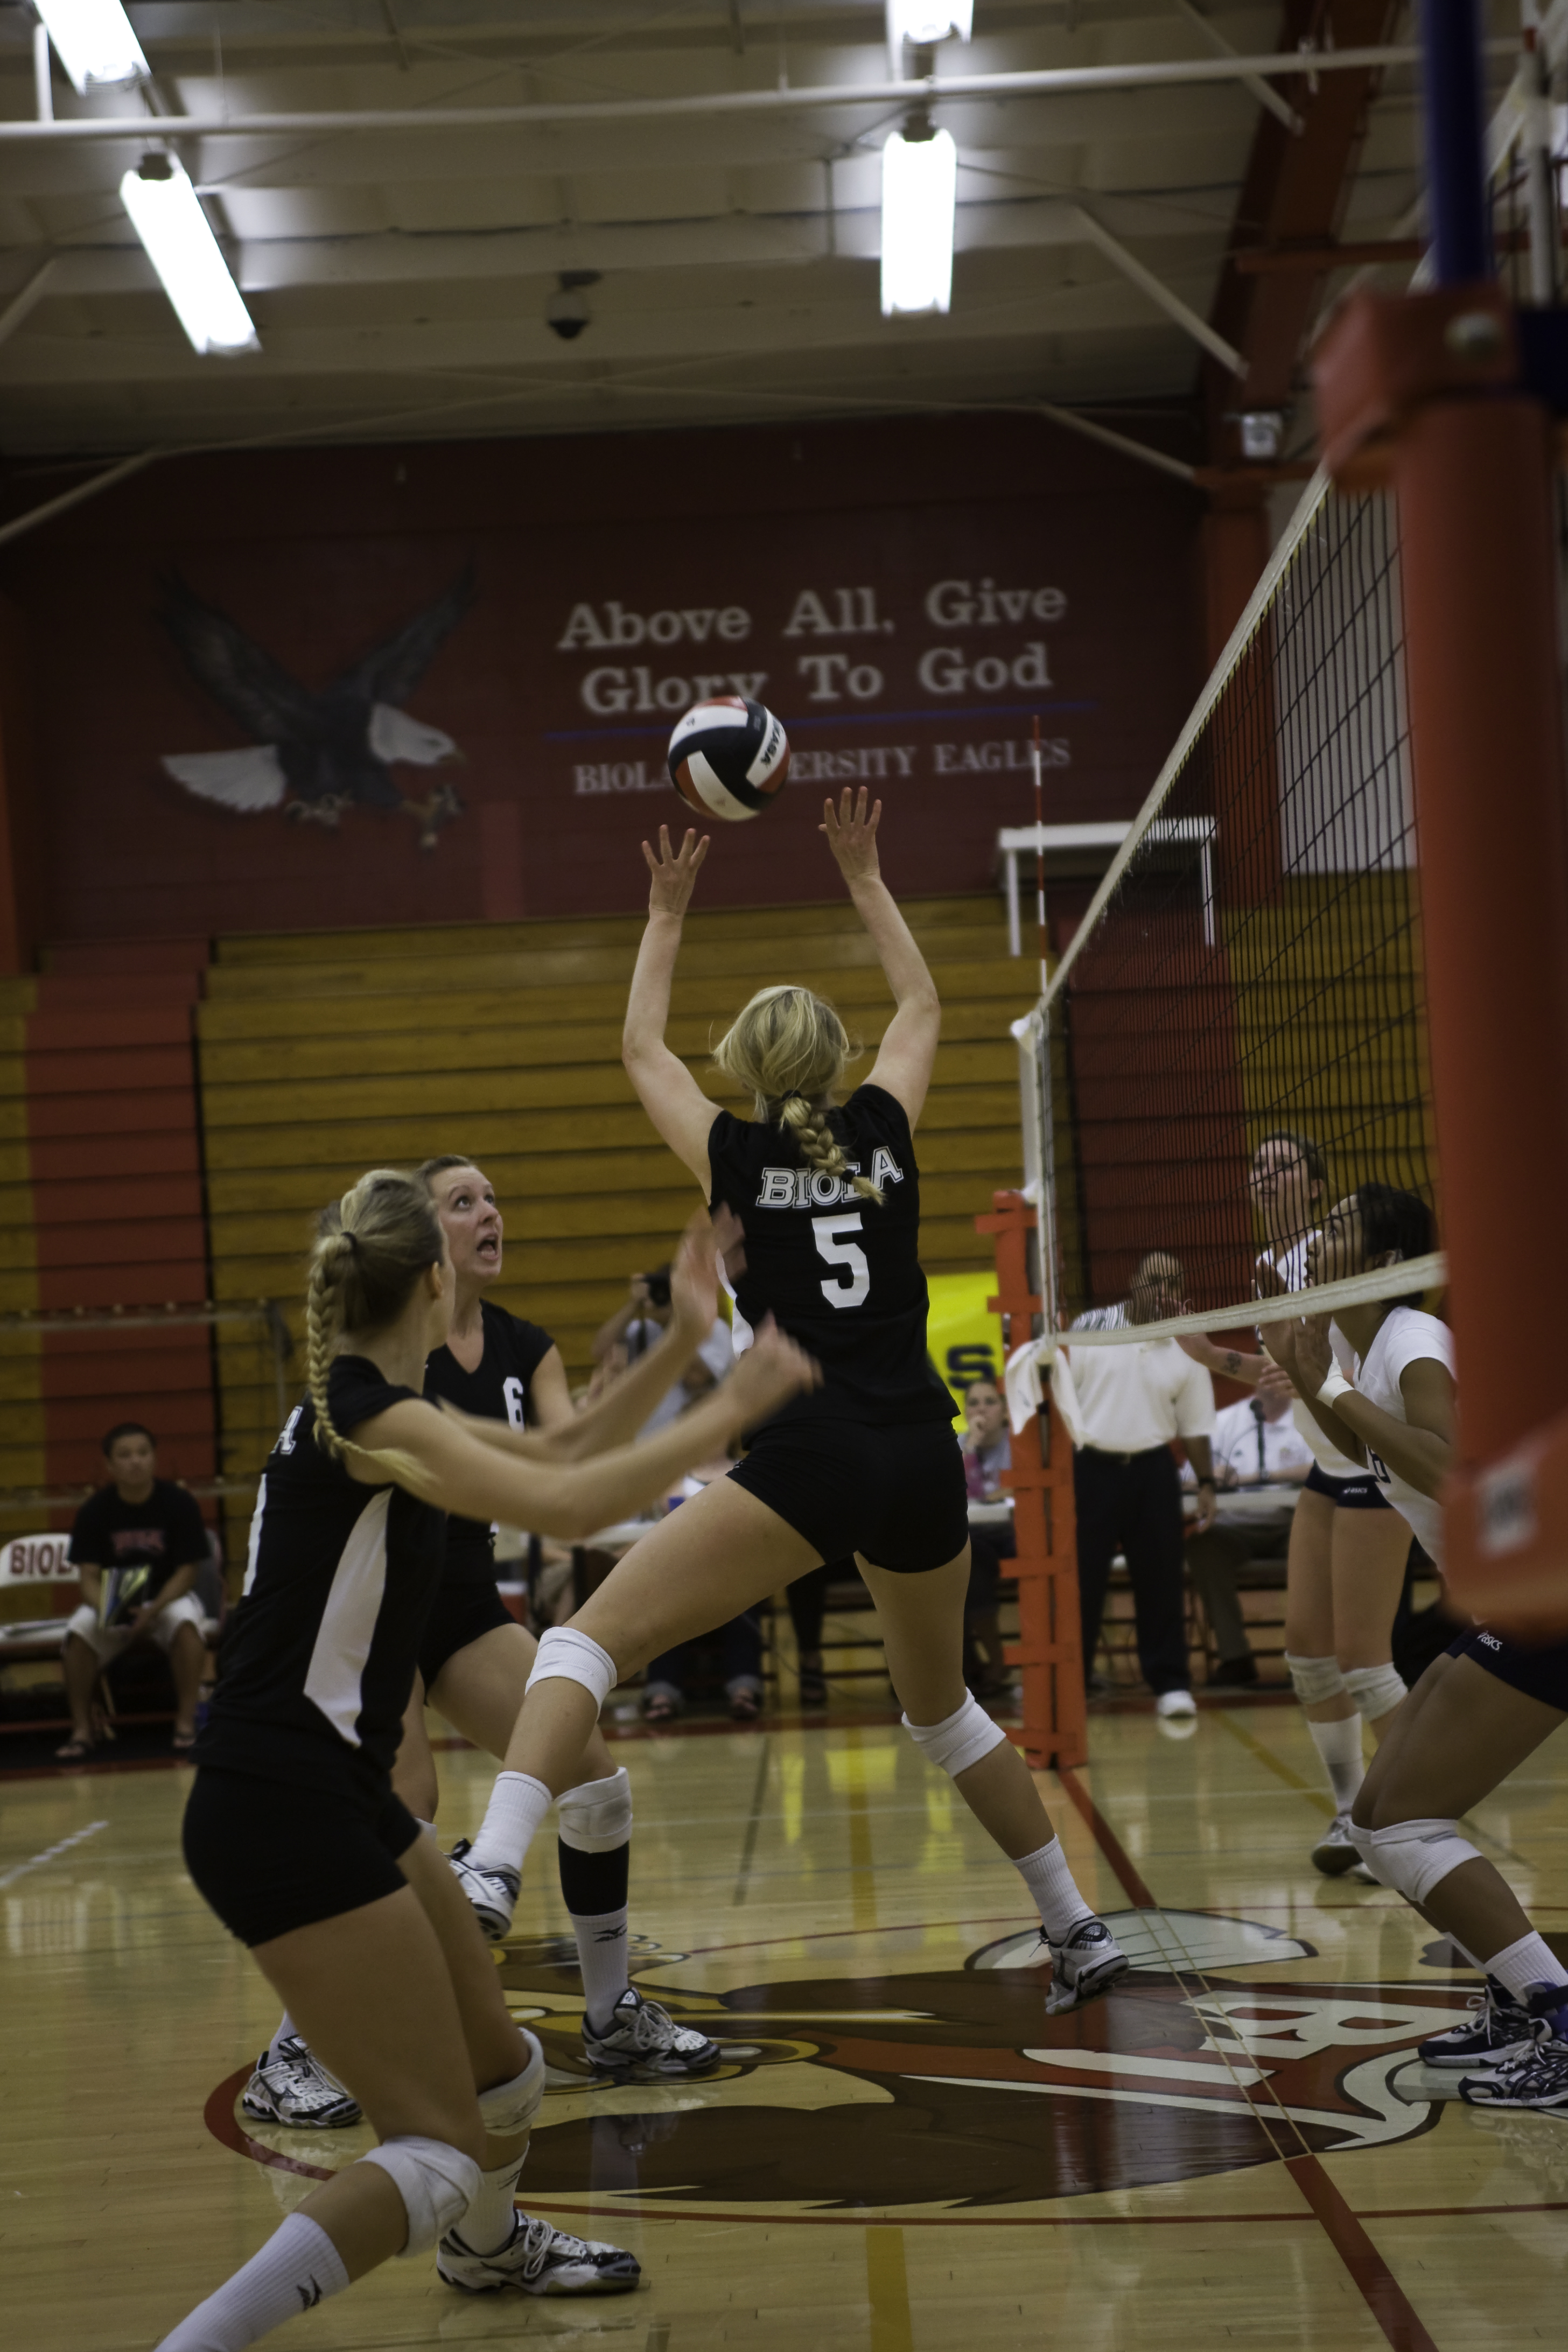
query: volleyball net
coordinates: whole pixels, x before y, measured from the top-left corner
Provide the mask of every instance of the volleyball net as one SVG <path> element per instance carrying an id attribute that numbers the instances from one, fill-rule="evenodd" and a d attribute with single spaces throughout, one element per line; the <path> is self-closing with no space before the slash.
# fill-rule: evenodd
<path id="1" fill-rule="evenodd" d="M 1310 485 L 1133 825 L 1018 1037 L 1024 1099 L 1026 1173 L 1040 1213 L 1041 1280 L 1047 1328 L 1125 1299 L 1151 1253 L 1175 1259 L 1184 1313 L 1087 1336 L 1108 1343 L 1257 1321 L 1259 1249 L 1305 1239 L 1301 1220 L 1282 1234 L 1272 1174 L 1305 1162 L 1320 1181 L 1312 1218 L 1372 1182 L 1436 1206 L 1432 1108 L 1426 1047 L 1418 867 L 1408 751 L 1397 528 L 1391 499 L 1341 495 L 1320 478 Z M 1436 1252 L 1323 1284 L 1313 1298 L 1321 1309 L 1439 1286 L 1444 1268 Z"/>

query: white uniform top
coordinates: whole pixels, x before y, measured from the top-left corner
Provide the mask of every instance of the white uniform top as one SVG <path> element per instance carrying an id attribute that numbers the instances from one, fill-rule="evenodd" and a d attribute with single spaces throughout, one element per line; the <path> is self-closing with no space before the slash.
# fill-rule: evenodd
<path id="1" fill-rule="evenodd" d="M 1453 1374 L 1456 1366 L 1450 1328 L 1437 1318 L 1410 1307 L 1394 1307 L 1385 1318 L 1365 1358 L 1355 1362 L 1354 1384 L 1360 1393 L 1400 1423 L 1408 1422 L 1399 1376 L 1409 1364 L 1426 1359 L 1436 1360 Z M 1370 1466 L 1391 1506 L 1402 1515 L 1432 1560 L 1440 1568 L 1443 1561 L 1443 1515 L 1440 1502 L 1423 1494 L 1391 1471 L 1369 1444 L 1367 1450 Z"/>
<path id="2" fill-rule="evenodd" d="M 1326 1476 L 1336 1478 L 1358 1478 L 1365 1475 L 1360 1465 L 1336 1447 L 1321 1430 L 1305 1402 L 1298 1399 L 1291 1412 L 1295 1428 Z M 1308 1287 L 1306 1255 L 1310 1236 L 1304 1236 L 1283 1254 L 1270 1248 L 1262 1253 L 1258 1263 L 1272 1267 L 1292 1295 Z M 1330 1342 L 1337 1365 L 1345 1377 L 1351 1376 L 1354 1355 L 1336 1323 L 1330 1326 Z"/>
<path id="3" fill-rule="evenodd" d="M 1077 1350 L 1070 1364 L 1088 1446 L 1115 1452 L 1144 1452 L 1168 1444 L 1174 1438 L 1209 1437 L 1216 1417 L 1210 1373 L 1170 1339 Z M 1123 1305 L 1079 1316 L 1073 1328 L 1119 1328 L 1128 1321 Z"/>
<path id="4" fill-rule="evenodd" d="M 1268 1482 L 1285 1473 L 1310 1468 L 1314 1457 L 1288 1413 L 1269 1422 L 1252 1399 L 1245 1399 L 1218 1412 L 1212 1442 L 1215 1472 L 1229 1468 L 1241 1484 Z"/>

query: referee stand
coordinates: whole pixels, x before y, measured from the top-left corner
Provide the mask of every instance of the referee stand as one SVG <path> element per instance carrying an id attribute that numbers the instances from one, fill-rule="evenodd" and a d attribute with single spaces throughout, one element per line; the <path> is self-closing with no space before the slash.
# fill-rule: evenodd
<path id="1" fill-rule="evenodd" d="M 1024 1752 L 1034 1769 L 1077 1767 L 1088 1762 L 1087 1716 L 1080 1626 L 1071 1443 L 1053 1400 L 1047 1402 L 1029 1425 L 1012 1439 L 1012 1467 L 1001 1480 L 1013 1496 L 1016 1559 L 1007 1565 L 1017 1579 L 1020 1639 L 1004 1649 L 1005 1664 L 1021 1668 Z M 1022 1344 L 1045 1305 L 1029 1286 L 1029 1243 L 1037 1232 L 1037 1212 L 1016 1191 L 996 1191 L 993 1213 L 975 1218 L 976 1231 L 994 1237 L 997 1295 L 988 1301 L 989 1310 L 1005 1318 L 1009 1347 Z"/>

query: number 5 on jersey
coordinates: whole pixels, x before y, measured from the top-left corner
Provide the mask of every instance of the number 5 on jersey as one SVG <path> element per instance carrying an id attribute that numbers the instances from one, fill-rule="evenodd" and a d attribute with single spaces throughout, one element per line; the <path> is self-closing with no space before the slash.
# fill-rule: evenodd
<path id="1" fill-rule="evenodd" d="M 852 1241 L 839 1240 L 838 1235 L 862 1232 L 861 1213 L 812 1218 L 812 1227 L 818 1254 L 829 1265 L 843 1270 L 837 1279 L 823 1278 L 819 1286 L 829 1306 L 842 1310 L 864 1304 L 870 1286 L 869 1268 L 863 1250 Z"/>

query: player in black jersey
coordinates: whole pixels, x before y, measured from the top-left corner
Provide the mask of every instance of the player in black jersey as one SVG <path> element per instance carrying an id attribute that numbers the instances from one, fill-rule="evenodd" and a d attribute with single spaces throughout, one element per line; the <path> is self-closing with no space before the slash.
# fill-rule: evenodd
<path id="1" fill-rule="evenodd" d="M 721 2056 L 717 2043 L 676 2021 L 629 1984 L 627 1909 L 632 1808 L 629 1780 L 595 1731 L 584 1754 L 584 1780 L 559 1801 L 559 1873 L 583 1972 L 584 2055 L 605 2079 L 683 2077 L 710 2072 Z M 393 1789 L 424 1827 L 434 1823 L 439 1786 L 425 1724 L 426 1698 L 477 1748 L 503 1759 L 537 1651 L 537 1642 L 512 1617 L 498 1595 L 491 1524 L 448 1514 L 442 1574 L 421 1636 L 415 1682 L 393 1770 Z M 549 1334 L 483 1297 L 503 1271 L 504 1227 L 492 1186 L 469 1156 L 450 1153 L 427 1160 L 415 1172 L 430 1189 L 446 1236 L 456 1285 L 451 1331 L 426 1365 L 425 1391 L 477 1418 L 548 1432 L 571 1428 L 576 1422 L 561 1353 Z M 292 2017 L 285 2011 L 242 2096 L 249 2116 L 293 2128 L 338 2129 L 357 2124 L 360 2109 L 314 2057 Z M 458 1846 L 453 1865 L 462 1875 L 467 1843 Z"/>
<path id="2" fill-rule="evenodd" d="M 931 974 L 879 873 L 877 841 L 880 813 L 863 792 L 826 806 L 823 828 L 897 1002 L 869 1077 L 838 1108 L 833 1099 L 851 1049 L 836 1011 L 805 987 L 765 988 L 742 1012 L 716 1050 L 718 1067 L 753 1096 L 753 1117 L 739 1120 L 709 1099 L 664 1041 L 682 919 L 708 844 L 643 845 L 653 886 L 623 1037 L 624 1063 L 656 1127 L 711 1198 L 744 1223 L 744 1265 L 737 1282 L 737 1332 L 773 1318 L 817 1357 L 823 1380 L 753 1432 L 746 1458 L 635 1546 L 568 1627 L 545 1633 L 525 1706 L 469 1863 L 495 1908 L 510 1903 L 528 1842 L 557 1789 L 570 1785 L 602 1700 L 624 1671 L 721 1622 L 820 1563 L 854 1551 L 875 1603 L 905 1725 L 930 1761 L 950 1771 L 974 1814 L 1020 1870 L 1037 1905 L 1054 1967 L 1048 2008 L 1063 2011 L 1109 1988 L 1127 1960 L 1079 1893 L 1024 1761 L 964 1686 L 962 1636 L 969 1564 L 965 1483 L 947 1391 L 928 1364 L 926 1282 L 918 1259 L 919 1177 L 912 1139 L 933 1067 L 942 1012 Z"/>
<path id="3" fill-rule="evenodd" d="M 813 1379 L 809 1360 L 775 1334 L 758 1361 L 650 1441 L 624 1443 L 692 1358 L 715 1313 L 714 1233 L 695 1220 L 677 1256 L 678 1331 L 562 1439 L 457 1415 L 419 1396 L 427 1355 L 447 1339 L 455 1285 L 444 1234 L 426 1186 L 397 1171 L 372 1171 L 324 1218 L 308 1290 L 309 1386 L 267 1462 L 252 1521 L 247 1572 L 186 1812 L 183 1844 L 191 1877 L 223 1923 L 247 1945 L 322 2058 L 363 2105 L 381 2144 L 310 2194 L 254 2259 L 163 2339 L 163 2352 L 236 2352 L 396 2252 L 437 2250 L 440 2276 L 470 2291 L 578 2292 L 634 2287 L 639 2272 L 631 2256 L 517 2214 L 513 2193 L 544 2081 L 541 2045 L 511 2021 L 470 1906 L 390 1783 L 422 1627 L 442 1570 L 445 1510 L 575 1536 L 666 1491 L 671 1480 Z"/>

